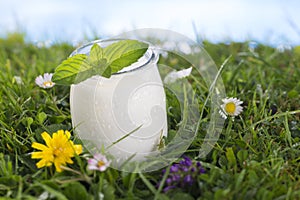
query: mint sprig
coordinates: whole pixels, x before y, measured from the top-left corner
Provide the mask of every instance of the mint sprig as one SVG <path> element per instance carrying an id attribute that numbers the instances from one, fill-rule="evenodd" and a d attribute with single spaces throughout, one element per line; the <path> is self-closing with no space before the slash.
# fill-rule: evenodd
<path id="1" fill-rule="evenodd" d="M 95 75 L 99 75 L 108 78 L 113 74 L 134 63 L 141 57 L 142 57 L 148 48 L 148 44 L 135 40 L 121 40 L 103 48 L 95 43 L 92 47 L 90 51 L 89 55 L 81 54 L 77 54 L 64 60 L 55 70 L 52 80 L 55 84 L 68 85 L 75 84 L 83 81 Z"/>

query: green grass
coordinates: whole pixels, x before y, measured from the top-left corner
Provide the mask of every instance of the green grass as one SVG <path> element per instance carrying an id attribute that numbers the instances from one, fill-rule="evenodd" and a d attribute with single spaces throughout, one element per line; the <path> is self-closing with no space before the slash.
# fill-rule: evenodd
<path id="1" fill-rule="evenodd" d="M 236 97 L 244 101 L 244 112 L 233 121 L 227 119 L 220 137 L 213 149 L 201 162 L 207 173 L 198 176 L 192 188 L 178 188 L 165 193 L 157 185 L 160 181 L 165 179 L 160 171 L 148 173 L 127 173 L 118 171 L 111 168 L 104 172 L 91 173 L 86 170 L 86 153 L 74 158 L 74 165 L 68 165 L 70 169 L 60 173 L 55 173 L 53 168 L 47 168 L 37 169 L 35 165 L 36 161 L 30 158 L 30 154 L 33 150 L 30 145 L 35 141 L 42 142 L 40 134 L 44 131 L 51 133 L 59 129 L 72 130 L 69 102 L 69 88 L 60 86 L 45 90 L 38 87 L 34 84 L 35 77 L 46 72 L 53 72 L 56 66 L 70 54 L 74 48 L 68 43 L 55 44 L 50 47 L 38 47 L 33 44 L 25 42 L 22 34 L 10 34 L 5 38 L 0 40 L 0 193 L 1 199 L 33 199 L 45 197 L 44 199 L 101 199 L 99 193 L 103 194 L 105 199 L 243 199 L 300 199 L 300 78 L 300 48 L 296 47 L 289 50 L 279 51 L 275 48 L 259 44 L 253 51 L 248 48 L 249 43 L 212 44 L 206 41 L 202 44 L 219 67 L 231 55 L 221 74 L 226 90 L 227 96 Z M 185 154 L 193 159 L 202 142 L 205 131 L 205 122 L 200 128 L 197 136 Z M 16 77 L 21 77 L 22 83 L 18 85 Z M 175 129 L 174 122 L 168 125 Z M 81 142 L 73 136 L 77 143 Z"/>

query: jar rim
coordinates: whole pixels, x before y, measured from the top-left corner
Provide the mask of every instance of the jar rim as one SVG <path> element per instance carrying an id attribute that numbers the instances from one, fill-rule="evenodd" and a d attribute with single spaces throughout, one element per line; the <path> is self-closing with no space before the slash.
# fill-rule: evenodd
<path id="1" fill-rule="evenodd" d="M 130 65 L 117 72 L 112 74 L 113 75 L 117 75 L 126 73 L 134 71 L 139 69 L 145 66 L 151 62 L 155 62 L 155 64 L 158 60 L 159 55 L 158 54 L 155 50 L 153 46 L 148 42 L 139 40 L 140 41 L 148 44 L 149 45 L 147 50 L 142 57 L 139 58 L 137 62 L 133 63 Z M 101 46 L 101 44 L 108 43 L 108 45 L 118 41 L 125 40 L 127 39 L 125 38 L 113 38 L 109 39 L 100 39 L 92 41 L 82 45 L 77 48 L 71 53 L 69 57 L 71 57 L 77 54 L 87 54 L 89 53 L 92 46 L 92 45 L 97 44 Z M 137 65 L 139 66 L 133 67 L 129 67 L 138 63 L 141 63 Z M 82 53 L 79 51 L 83 51 Z M 104 47 L 105 49 L 105 44 Z"/>

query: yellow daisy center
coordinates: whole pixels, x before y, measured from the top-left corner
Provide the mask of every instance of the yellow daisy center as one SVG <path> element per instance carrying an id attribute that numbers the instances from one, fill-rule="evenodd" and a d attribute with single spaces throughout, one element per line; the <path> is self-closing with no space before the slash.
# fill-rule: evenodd
<path id="1" fill-rule="evenodd" d="M 53 82 L 51 81 L 46 81 L 42 83 L 44 84 L 43 85 L 48 87 L 53 85 Z"/>
<path id="2" fill-rule="evenodd" d="M 57 157 L 63 154 L 64 149 L 61 147 L 57 148 L 54 148 L 53 150 L 53 154 L 56 158 Z"/>
<path id="3" fill-rule="evenodd" d="M 98 168 L 104 166 L 105 165 L 105 161 L 104 163 L 101 159 L 99 162 L 98 160 L 97 166 Z"/>
<path id="4" fill-rule="evenodd" d="M 226 104 L 224 110 L 225 108 L 226 113 L 230 114 L 234 114 L 235 110 L 236 110 L 236 106 L 235 103 L 231 102 L 230 102 Z"/>

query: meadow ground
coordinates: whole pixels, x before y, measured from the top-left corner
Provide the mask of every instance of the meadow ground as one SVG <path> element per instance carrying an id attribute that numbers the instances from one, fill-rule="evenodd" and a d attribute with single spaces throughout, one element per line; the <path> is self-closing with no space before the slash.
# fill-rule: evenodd
<path id="1" fill-rule="evenodd" d="M 58 43 L 47 47 L 25 42 L 22 34 L 8 34 L 6 38 L 0 39 L 0 199 L 140 199 L 268 199 L 300 199 L 300 78 L 300 47 L 286 48 L 276 48 L 260 44 L 254 46 L 249 42 L 223 44 L 225 43 L 213 44 L 204 40 L 203 46 L 219 67 L 229 58 L 221 73 L 228 97 L 236 97 L 243 101 L 244 111 L 233 120 L 227 119 L 219 139 L 210 153 L 203 159 L 195 160 L 197 151 L 203 139 L 204 126 L 200 127 L 197 136 L 185 154 L 196 167 L 198 161 L 204 170 L 197 174 L 190 168 L 185 173 L 191 175 L 190 179 L 179 178 L 172 180 L 175 187 L 164 192 L 168 177 L 177 173 L 173 166 L 189 166 L 180 158 L 177 163 L 167 167 L 164 175 L 161 170 L 149 173 L 126 173 L 110 168 L 102 172 L 87 170 L 87 151 L 73 158 L 74 163 L 69 165 L 63 172 L 56 172 L 54 167 L 36 168 L 37 159 L 31 159 L 31 152 L 35 151 L 32 147 L 33 142 L 43 143 L 41 133 L 45 131 L 51 134 L 61 129 L 72 131 L 69 101 L 69 87 L 61 86 L 45 89 L 39 87 L 34 83 L 37 76 L 46 72 L 53 72 L 56 66 L 72 52 L 74 47 L 67 43 Z M 79 145 L 80 140 L 73 133 L 70 140 Z M 170 121 L 169 127 L 176 128 Z M 208 107 L 206 113 L 210 111 Z"/>

